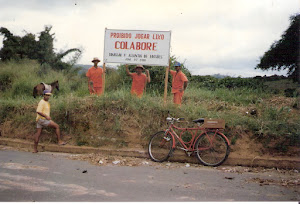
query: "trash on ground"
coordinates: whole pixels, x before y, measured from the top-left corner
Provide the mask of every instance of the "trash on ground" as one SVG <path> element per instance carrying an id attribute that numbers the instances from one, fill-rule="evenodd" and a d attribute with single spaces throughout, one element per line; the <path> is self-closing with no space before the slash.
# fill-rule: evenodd
<path id="1" fill-rule="evenodd" d="M 276 180 L 270 179 L 254 178 L 247 180 L 247 182 L 252 182 L 257 183 L 261 186 L 266 185 L 277 185 L 289 187 L 295 187 L 300 186 L 300 180 L 299 178 L 285 179 Z"/>
<path id="2" fill-rule="evenodd" d="M 118 160 L 112 162 L 114 165 L 115 163 L 115 165 L 120 163 L 120 161 Z"/>
<path id="3" fill-rule="evenodd" d="M 184 188 L 190 188 L 191 186 L 191 184 L 184 184 Z"/>

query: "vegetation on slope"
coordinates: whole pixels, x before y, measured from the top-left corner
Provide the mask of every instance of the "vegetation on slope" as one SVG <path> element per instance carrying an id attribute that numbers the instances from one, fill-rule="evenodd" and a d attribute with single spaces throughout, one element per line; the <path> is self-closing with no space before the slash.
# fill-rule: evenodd
<path id="1" fill-rule="evenodd" d="M 4 62 L 0 63 L 0 122 L 1 136 L 28 139 L 32 139 L 35 129 L 35 110 L 40 98 L 34 99 L 32 95 L 33 86 L 41 82 L 49 83 L 58 79 L 60 86 L 60 91 L 56 91 L 50 100 L 51 106 L 51 116 L 60 126 L 65 137 L 70 137 L 73 143 L 79 145 L 87 145 L 96 147 L 111 145 L 117 147 L 133 147 L 138 144 L 145 146 L 151 134 L 166 127 L 165 118 L 169 112 L 175 117 L 183 117 L 188 121 L 201 117 L 212 118 L 223 118 L 226 122 L 226 128 L 225 133 L 230 139 L 233 144 L 242 137 L 246 135 L 251 137 L 271 150 L 282 152 L 287 151 L 289 147 L 299 145 L 300 137 L 300 120 L 296 97 L 284 97 L 284 90 L 269 89 L 265 81 L 252 81 L 260 79 L 247 79 L 237 78 L 213 79 L 206 77 L 189 76 L 190 83 L 185 93 L 182 106 L 178 108 L 172 104 L 172 95 L 168 95 L 168 103 L 164 106 L 160 83 L 151 82 L 148 86 L 146 93 L 142 99 L 133 98 L 130 94 L 130 81 L 124 75 L 122 67 L 118 70 L 109 70 L 106 77 L 106 92 L 102 97 L 90 96 L 88 92 L 86 79 L 84 73 L 79 75 L 76 69 L 58 71 L 46 68 L 35 61 L 29 60 Z M 54 131 L 46 129 L 41 141 L 55 142 Z M 288 81 L 291 89 L 296 85 Z M 191 126 L 192 122 L 181 124 Z M 282 81 L 273 81 L 273 84 L 278 82 L 283 83 Z M 154 77 L 154 69 L 151 73 Z"/>

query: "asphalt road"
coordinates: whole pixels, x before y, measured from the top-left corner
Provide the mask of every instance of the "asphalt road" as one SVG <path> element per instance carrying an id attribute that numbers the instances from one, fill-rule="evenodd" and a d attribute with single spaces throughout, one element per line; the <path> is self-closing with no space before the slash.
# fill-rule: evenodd
<path id="1" fill-rule="evenodd" d="M 249 173 L 251 172 L 237 173 L 228 172 L 206 167 L 186 167 L 184 164 L 175 168 L 170 168 L 162 165 L 152 166 L 143 165 L 131 167 L 129 166 L 107 165 L 103 166 L 97 165 L 93 165 L 85 161 L 80 161 L 67 159 L 64 154 L 46 153 L 41 153 L 35 154 L 28 152 L 22 152 L 2 149 L 0 152 L 0 201 L 95 201 L 210 201 L 299 201 L 299 190 L 295 187 L 290 187 L 279 185 L 272 185 L 253 181 L 262 181 L 258 179 L 267 179 L 270 181 L 280 181 L 292 177 L 282 173 L 275 172 Z"/>

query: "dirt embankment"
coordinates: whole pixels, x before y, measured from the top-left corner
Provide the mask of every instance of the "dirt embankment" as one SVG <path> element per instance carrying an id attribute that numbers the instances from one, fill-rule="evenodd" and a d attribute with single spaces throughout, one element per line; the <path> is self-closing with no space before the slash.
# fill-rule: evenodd
<path id="1" fill-rule="evenodd" d="M 105 147 L 114 150 L 125 150 L 129 149 L 142 150 L 146 151 L 148 142 L 148 137 L 143 136 L 142 126 L 134 117 L 128 116 L 122 116 L 119 120 L 120 126 L 117 134 L 111 130 L 111 132 L 107 131 L 107 135 L 101 135 L 100 139 L 96 140 L 101 148 Z M 231 145 L 230 158 L 247 158 L 250 160 L 254 160 L 259 158 L 263 158 L 267 160 L 276 158 L 280 159 L 289 157 L 294 158 L 300 155 L 300 148 L 296 147 L 290 147 L 288 152 L 283 153 L 273 152 L 273 153 L 266 149 L 263 144 L 258 142 L 251 138 L 251 136 L 245 133 L 239 136 L 235 143 Z M 24 139 L 28 141 L 33 141 L 33 134 L 35 129 L 32 130 L 31 134 L 23 134 L 25 131 L 14 134 L 14 131 L 9 132 L 7 128 L 13 123 L 5 123 L 6 127 L 5 126 L 1 126 L 4 133 L 2 136 L 10 138 Z M 45 129 L 43 133 L 41 143 L 48 144 L 52 144 L 56 142 L 54 131 L 50 129 Z M 63 132 L 64 139 L 68 141 L 68 145 L 73 145 L 77 146 L 78 142 L 75 136 Z M 87 132 L 93 136 L 90 137 L 91 141 L 96 141 L 92 138 L 99 134 L 96 130 L 92 129 Z M 107 123 L 112 123 L 112 120 L 107 120 Z M 6 134 L 10 133 L 14 135 Z M 92 144 L 87 146 L 93 146 Z M 86 142 L 85 146 L 88 144 Z M 103 161 L 104 163 L 108 161 Z"/>
<path id="2" fill-rule="evenodd" d="M 64 139 L 68 141 L 68 144 L 78 146 L 105 147 L 113 149 L 141 149 L 146 150 L 150 136 L 156 132 L 167 127 L 165 120 L 168 111 L 162 106 L 153 107 L 149 106 L 135 107 L 142 103 L 139 101 L 128 104 L 126 100 L 113 100 L 106 103 L 100 100 L 95 102 L 95 98 L 87 98 L 72 102 L 67 101 L 55 104 L 52 116 L 55 120 L 60 125 Z M 228 137 L 231 142 L 231 156 L 238 158 L 257 158 L 262 157 L 266 158 L 281 157 L 293 157 L 300 156 L 300 148 L 295 146 L 291 146 L 284 152 L 276 151 L 266 148 L 265 144 L 255 139 L 255 137 L 252 132 L 238 126 L 233 127 L 229 127 Z M 0 129 L 1 137 L 8 138 L 24 139 L 29 141 L 33 141 L 33 136 L 36 130 L 35 117 L 35 106 L 29 105 L 17 110 L 10 110 L 9 116 L 0 124 Z M 274 97 L 265 101 L 265 104 L 271 105 L 276 107 L 280 104 L 289 107 L 293 99 L 282 97 Z M 53 130 L 46 128 L 42 132 L 41 142 L 48 144 L 56 144 L 56 139 L 55 134 Z M 228 105 L 223 112 L 227 109 L 237 112 L 241 112 L 240 115 L 246 115 L 247 107 Z M 264 107 L 258 107 L 257 116 L 243 116 L 246 117 L 260 117 Z M 291 109 L 291 113 L 294 115 L 300 114 L 300 110 L 296 109 Z M 191 126 L 195 124 L 191 123 L 178 124 L 184 126 Z M 175 109 L 176 113 L 181 114 L 180 110 Z"/>

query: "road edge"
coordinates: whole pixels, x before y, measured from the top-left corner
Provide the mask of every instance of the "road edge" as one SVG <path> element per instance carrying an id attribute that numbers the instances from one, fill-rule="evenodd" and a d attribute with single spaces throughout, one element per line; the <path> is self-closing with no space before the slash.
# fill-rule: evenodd
<path id="1" fill-rule="evenodd" d="M 97 148 L 90 147 L 84 146 L 77 146 L 67 145 L 61 146 L 54 144 L 49 144 L 39 143 L 39 151 L 54 152 L 70 153 L 77 154 L 98 153 L 107 155 L 118 156 L 134 157 L 143 158 L 149 158 L 147 151 L 143 149 L 121 149 Z M 296 169 L 300 170 L 300 158 L 292 158 L 288 157 L 284 158 L 279 158 L 267 159 L 262 157 L 258 157 L 250 158 L 234 157 L 229 155 L 228 159 L 225 161 L 223 165 L 234 166 L 262 167 L 268 168 L 289 169 Z M 0 145 L 3 145 L 18 148 L 24 148 L 33 149 L 33 143 L 25 140 L 5 138 L 0 138 Z M 194 157 L 188 157 L 184 154 L 180 154 L 182 153 L 178 151 L 168 160 L 175 162 L 180 162 L 199 163 Z"/>

